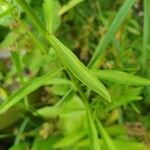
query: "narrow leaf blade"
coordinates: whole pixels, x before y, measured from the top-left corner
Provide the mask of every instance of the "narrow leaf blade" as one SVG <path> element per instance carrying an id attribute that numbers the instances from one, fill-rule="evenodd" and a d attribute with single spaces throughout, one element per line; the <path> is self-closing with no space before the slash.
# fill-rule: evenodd
<path id="1" fill-rule="evenodd" d="M 143 69 L 145 69 L 146 64 L 147 60 L 148 52 L 150 49 L 150 33 L 149 35 L 150 31 L 150 12 L 149 14 L 150 6 L 150 1 L 148 0 L 143 0 L 144 4 L 144 18 L 143 33 L 143 46 L 142 61 Z"/>
<path id="2" fill-rule="evenodd" d="M 100 121 L 97 119 L 96 122 L 100 133 L 102 137 L 106 144 L 106 147 L 110 148 L 108 149 L 111 150 L 117 150 L 117 149 L 114 143 L 108 134 L 105 129 L 102 125 Z"/>
<path id="3" fill-rule="evenodd" d="M 94 91 L 96 92 L 106 99 L 106 100 L 111 101 L 110 97 L 108 92 L 104 86 L 95 76 L 87 67 L 86 68 L 80 60 L 65 46 L 54 36 L 52 35 L 50 35 L 46 38 L 48 38 L 50 44 L 52 45 L 59 55 L 59 57 L 67 68 L 84 84 Z"/>
<path id="4" fill-rule="evenodd" d="M 99 43 L 94 54 L 91 59 L 89 63 L 88 67 L 92 67 L 95 62 L 100 56 L 100 55 L 107 47 L 110 43 L 114 37 L 116 32 L 126 16 L 129 10 L 133 5 L 135 1 L 136 0 L 126 0 L 118 12 L 109 29 L 106 34 L 103 38 Z"/>
<path id="5" fill-rule="evenodd" d="M 106 80 L 117 83 L 125 85 L 133 85 L 142 86 L 146 86 L 150 85 L 150 80 L 148 79 L 143 78 L 135 75 L 129 74 L 125 72 L 114 70 L 99 70 L 95 71 L 96 76 L 100 79 Z"/>
<path id="6" fill-rule="evenodd" d="M 41 77 L 38 77 L 26 83 L 25 84 L 25 85 L 9 97 L 5 102 L 0 105 L 0 114 L 5 112 L 6 111 L 11 107 L 21 100 L 23 98 L 29 94 L 30 93 L 37 89 L 39 87 L 45 84 L 47 84 L 48 81 L 57 73 L 58 73 L 58 69 L 56 72 L 52 73 L 48 73 L 45 75 Z"/>
<path id="7" fill-rule="evenodd" d="M 92 117 L 91 114 L 90 110 L 89 109 L 88 107 L 86 111 L 88 125 L 89 127 L 89 135 L 91 147 L 91 150 L 100 150 L 100 146 L 98 138 L 97 130 Z"/>

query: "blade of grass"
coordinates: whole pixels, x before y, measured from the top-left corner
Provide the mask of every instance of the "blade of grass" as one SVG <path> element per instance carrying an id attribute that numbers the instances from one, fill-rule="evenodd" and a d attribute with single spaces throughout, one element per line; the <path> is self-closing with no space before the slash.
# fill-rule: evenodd
<path id="1" fill-rule="evenodd" d="M 30 19 L 31 19 L 32 22 L 40 32 L 46 36 L 47 36 L 48 33 L 47 32 L 45 27 L 41 22 L 33 11 L 31 7 L 29 5 L 25 0 L 14 0 L 24 9 L 22 10 L 26 10 L 25 11 Z"/>
<path id="2" fill-rule="evenodd" d="M 138 108 L 134 103 L 130 103 L 130 105 L 134 111 L 138 114 L 140 114 L 140 110 Z"/>
<path id="3" fill-rule="evenodd" d="M 146 86 L 150 85 L 150 80 L 145 78 L 139 77 L 135 75 L 129 74 L 125 72 L 114 70 L 95 70 L 97 71 L 93 71 L 96 75 L 99 78 L 103 80 L 105 80 L 121 84 L 126 85 L 131 85 L 142 86 Z"/>
<path id="4" fill-rule="evenodd" d="M 111 138 L 108 134 L 105 129 L 102 125 L 100 121 L 97 119 L 96 118 L 96 122 L 100 133 L 103 139 L 106 144 L 105 143 L 106 147 L 108 147 L 109 150 L 117 150 L 117 149 L 114 143 Z"/>
<path id="5" fill-rule="evenodd" d="M 29 121 L 28 117 L 27 119 L 26 117 L 25 119 L 22 123 L 19 129 L 19 132 L 16 136 L 15 140 L 14 141 L 14 145 L 16 145 L 20 143 L 21 139 L 20 135 L 21 137 L 21 135 L 24 131 Z"/>
<path id="6" fill-rule="evenodd" d="M 89 132 L 90 138 L 89 136 L 90 140 L 91 150 L 100 150 L 100 143 L 99 145 L 97 130 L 92 117 L 91 114 L 90 110 L 89 109 L 88 107 L 86 110 L 87 120 L 89 128 Z"/>
<path id="7" fill-rule="evenodd" d="M 63 6 L 62 7 L 59 11 L 59 15 L 63 15 L 65 13 L 69 10 L 71 9 L 80 3 L 84 1 L 85 0 L 70 0 L 68 3 Z"/>
<path id="8" fill-rule="evenodd" d="M 75 93 L 73 88 L 69 89 L 69 90 L 59 101 L 55 106 L 60 106 L 65 102 L 66 102 L 71 99 L 74 95 Z"/>
<path id="9" fill-rule="evenodd" d="M 15 64 L 16 68 L 17 69 L 21 84 L 22 86 L 24 83 L 24 78 L 23 74 L 22 61 L 21 56 L 19 51 L 17 47 L 17 51 L 12 51 L 11 54 Z M 28 99 L 27 97 L 24 97 L 24 102 L 26 107 L 29 108 L 29 104 Z"/>
<path id="10" fill-rule="evenodd" d="M 149 14 L 150 6 L 150 2 L 149 0 L 145 0 L 143 1 L 144 3 L 144 19 L 143 34 L 143 46 L 142 61 L 142 66 L 145 71 L 146 64 L 148 53 L 148 52 L 150 49 L 150 12 Z"/>
<path id="11" fill-rule="evenodd" d="M 93 150 L 100 150 L 101 148 L 99 142 L 97 130 L 93 119 L 91 113 L 90 107 L 89 106 L 88 101 L 81 88 L 79 86 L 78 90 L 79 90 L 80 97 L 81 95 L 82 100 L 84 100 L 85 106 L 86 115 L 88 127 L 88 134 L 90 141 L 90 149 Z"/>
<path id="12" fill-rule="evenodd" d="M 88 65 L 89 69 L 90 68 L 95 64 L 93 63 L 97 63 L 96 61 L 99 59 L 100 55 L 107 47 L 113 39 L 115 35 L 116 32 L 121 24 L 125 18 L 129 10 L 133 5 L 135 1 L 136 0 L 125 0 L 124 4 L 122 6 L 118 12 L 111 25 L 106 34 L 99 43 L 94 54 L 91 59 Z"/>
<path id="13" fill-rule="evenodd" d="M 25 0 L 16 0 L 22 7 L 24 9 L 28 16 L 35 25 L 44 36 L 45 38 L 53 48 L 54 48 L 63 64 L 65 65 L 67 69 L 71 72 L 84 84 L 91 89 L 99 94 L 106 99 L 106 100 L 111 101 L 110 96 L 107 90 L 103 85 L 90 70 L 86 67 L 84 65 L 69 49 L 65 46 L 53 35 L 48 33 L 47 31 L 40 21 L 34 13 L 31 8 Z"/>
<path id="14" fill-rule="evenodd" d="M 62 68 L 52 73 L 51 72 L 46 74 L 47 75 L 44 75 L 40 77 L 38 77 L 32 80 L 25 83 L 23 87 L 18 90 L 8 98 L 5 102 L 0 105 L 0 114 L 5 112 L 6 111 L 11 107 L 21 100 L 23 98 L 28 95 L 28 94 L 32 92 L 41 86 L 46 85 L 48 81 L 52 79 L 53 77 L 54 76 L 59 72 L 63 69 Z"/>

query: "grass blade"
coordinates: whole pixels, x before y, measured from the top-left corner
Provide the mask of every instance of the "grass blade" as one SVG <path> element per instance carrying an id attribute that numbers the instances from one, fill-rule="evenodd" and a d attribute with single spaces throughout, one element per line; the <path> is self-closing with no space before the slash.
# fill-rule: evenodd
<path id="1" fill-rule="evenodd" d="M 6 111 L 11 107 L 21 100 L 23 98 L 29 94 L 30 93 L 37 89 L 39 87 L 43 85 L 47 84 L 48 81 L 55 75 L 60 71 L 60 69 L 58 70 L 53 73 L 49 72 L 51 73 L 48 73 L 45 75 L 41 77 L 38 77 L 32 80 L 27 82 L 28 83 L 24 83 L 26 84 L 16 92 L 10 96 L 7 100 L 8 101 L 6 101 L 0 105 L 0 114 L 5 112 Z"/>
<path id="2" fill-rule="evenodd" d="M 59 15 L 63 15 L 65 13 L 69 10 L 71 9 L 80 3 L 84 1 L 85 0 L 70 0 L 67 4 L 62 7 L 59 12 Z"/>
<path id="3" fill-rule="evenodd" d="M 89 108 L 86 108 L 87 121 L 88 123 L 89 128 L 89 132 L 90 138 L 89 136 L 90 140 L 91 150 L 100 150 L 100 146 L 98 138 L 97 130 L 91 115 Z"/>
<path id="4" fill-rule="evenodd" d="M 144 70 L 146 64 L 148 52 L 149 49 L 150 51 L 150 33 L 149 35 L 150 31 L 150 12 L 149 14 L 150 6 L 150 2 L 149 0 L 145 0 L 143 1 L 144 3 L 144 19 L 143 34 L 143 48 L 142 61 L 142 65 Z"/>
<path id="5" fill-rule="evenodd" d="M 105 143 L 106 143 L 106 148 L 107 146 L 109 150 L 117 150 L 117 149 L 112 140 L 107 133 L 99 120 L 97 118 L 96 122 L 100 133 Z"/>
<path id="6" fill-rule="evenodd" d="M 47 35 L 47 32 L 45 27 L 44 26 L 38 18 L 35 13 L 34 14 L 32 9 L 29 5 L 25 0 L 16 0 L 20 6 L 24 9 L 28 16 L 32 21 L 32 22 L 36 27 L 39 31 L 45 35 Z"/>
<path id="7" fill-rule="evenodd" d="M 111 101 L 109 93 L 103 85 L 88 68 L 84 66 L 82 62 L 65 46 L 54 36 L 53 35 L 48 33 L 42 24 L 32 10 L 25 0 L 16 0 L 23 8 L 31 20 L 36 26 L 43 34 L 46 39 L 53 48 L 54 48 L 58 55 L 60 59 L 67 68 L 70 71 L 84 84 L 92 90 L 96 92 L 106 99 L 106 100 Z"/>
<path id="8" fill-rule="evenodd" d="M 99 79 L 107 80 L 113 82 L 125 85 L 133 85 L 142 86 L 146 86 L 150 85 L 150 80 L 148 79 L 144 79 L 146 78 L 139 77 L 135 75 L 129 74 L 125 72 L 114 70 L 98 70 L 94 72 Z"/>
<path id="9" fill-rule="evenodd" d="M 89 63 L 88 67 L 92 67 L 92 66 L 100 56 L 100 55 L 107 47 L 113 39 L 115 35 L 116 32 L 126 16 L 129 10 L 133 5 L 135 1 L 136 0 L 126 0 L 123 5 L 118 12 L 109 29 L 106 34 L 103 38 L 99 43 L 94 54 L 91 59 Z"/>

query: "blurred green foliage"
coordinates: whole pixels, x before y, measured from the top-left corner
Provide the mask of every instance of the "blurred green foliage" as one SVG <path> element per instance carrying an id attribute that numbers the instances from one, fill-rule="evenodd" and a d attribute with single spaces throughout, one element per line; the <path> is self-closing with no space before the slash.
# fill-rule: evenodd
<path id="1" fill-rule="evenodd" d="M 56 46 L 51 47 L 40 31 L 35 28 L 34 23 L 26 13 L 26 10 L 17 2 L 25 0 L 0 0 L 0 150 L 4 150 L 8 149 L 13 150 L 50 150 L 85 150 L 98 150 L 101 148 L 103 150 L 148 150 L 150 141 L 150 116 L 149 112 L 150 104 L 150 94 L 149 49 L 150 45 L 149 38 L 150 21 L 149 10 L 149 0 L 136 0 L 131 9 L 124 10 L 127 14 L 120 26 L 116 28 L 117 30 L 110 42 L 97 58 L 96 62 L 97 66 L 93 65 L 90 70 L 91 74 L 102 82 L 109 92 L 112 102 L 105 101 L 103 97 L 85 86 L 86 84 L 80 82 L 80 75 L 84 75 L 82 71 L 76 76 L 69 69 L 65 67 L 56 51 Z M 102 41 L 123 4 L 132 2 L 129 0 L 37 0 L 26 0 L 48 32 L 56 36 L 65 45 L 69 48 L 68 50 L 75 54 L 80 61 L 87 67 L 98 45 Z M 77 64 L 72 64 L 73 67 Z"/>

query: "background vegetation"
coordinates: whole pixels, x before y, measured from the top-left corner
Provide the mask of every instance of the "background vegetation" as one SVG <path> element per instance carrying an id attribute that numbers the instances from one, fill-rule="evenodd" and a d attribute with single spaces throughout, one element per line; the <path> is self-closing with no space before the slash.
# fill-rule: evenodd
<path id="1" fill-rule="evenodd" d="M 149 112 L 150 104 L 150 59 L 149 55 L 150 47 L 150 0 L 48 0 L 0 0 L 0 150 L 71 150 L 139 150 L 150 150 L 150 116 Z"/>

